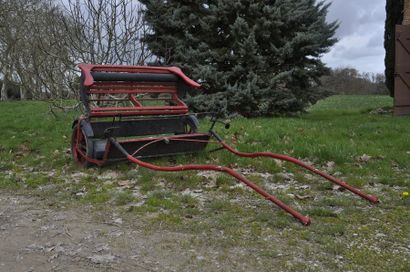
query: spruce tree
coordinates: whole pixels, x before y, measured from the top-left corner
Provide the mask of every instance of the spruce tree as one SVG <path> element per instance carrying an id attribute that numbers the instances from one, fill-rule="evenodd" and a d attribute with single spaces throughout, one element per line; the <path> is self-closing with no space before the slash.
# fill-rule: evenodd
<path id="1" fill-rule="evenodd" d="M 395 26 L 402 23 L 403 17 L 403 13 L 404 5 L 403 0 L 387 0 L 386 5 L 386 12 L 385 35 L 385 39 L 384 44 L 386 53 L 385 58 L 385 70 L 386 84 L 389 90 L 392 97 L 394 96 L 394 76 L 395 54 Z"/>
<path id="2" fill-rule="evenodd" d="M 146 6 L 145 19 L 152 29 L 152 34 L 145 37 L 150 50 L 162 60 L 164 64 L 180 66 L 186 73 L 203 84 L 203 94 L 190 96 L 187 101 L 196 111 L 216 111 L 224 114 L 237 113 L 247 117 L 264 116 L 302 111 L 306 106 L 317 101 L 323 94 L 315 87 L 319 78 L 328 70 L 319 58 L 337 41 L 333 37 L 337 26 L 337 22 L 327 23 L 326 18 L 329 5 L 315 0 L 269 0 L 265 1 L 255 0 L 185 0 L 180 1 L 168 0 L 140 0 Z"/>

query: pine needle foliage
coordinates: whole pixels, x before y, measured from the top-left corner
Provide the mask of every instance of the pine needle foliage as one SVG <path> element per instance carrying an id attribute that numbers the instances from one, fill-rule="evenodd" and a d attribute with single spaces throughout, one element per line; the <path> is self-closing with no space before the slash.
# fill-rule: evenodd
<path id="1" fill-rule="evenodd" d="M 239 114 L 247 117 L 266 116 L 299 112 L 312 103 L 323 97 L 323 91 L 316 87 L 320 76 L 326 73 L 327 69 L 320 59 L 336 41 L 334 35 L 338 25 L 336 21 L 329 24 L 326 20 L 329 5 L 323 1 L 309 0 L 237 0 L 187 0 L 183 1 L 163 0 L 141 0 L 146 7 L 145 19 L 153 31 L 146 38 L 149 48 L 165 65 L 176 65 L 182 67 L 184 71 L 203 85 L 203 93 L 196 95 L 193 91 L 187 101 L 196 111 L 214 111 L 224 114 Z"/>

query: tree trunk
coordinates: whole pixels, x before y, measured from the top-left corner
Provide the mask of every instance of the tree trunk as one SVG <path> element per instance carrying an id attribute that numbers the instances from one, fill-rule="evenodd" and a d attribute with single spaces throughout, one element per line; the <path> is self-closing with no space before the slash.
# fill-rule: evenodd
<path id="1" fill-rule="evenodd" d="M 0 94 L 1 92 L 0 99 L 2 101 L 6 101 L 8 100 L 7 89 L 7 83 L 5 82 L 8 82 L 4 79 L 2 83 L 1 89 Z"/>
<path id="2" fill-rule="evenodd" d="M 410 25 L 410 0 L 404 0 L 404 5 L 403 16 L 403 20 L 402 24 L 405 25 Z"/>
<path id="3" fill-rule="evenodd" d="M 26 94 L 24 89 L 23 86 L 20 85 L 19 87 L 20 99 L 21 100 L 25 100 L 26 98 Z"/>

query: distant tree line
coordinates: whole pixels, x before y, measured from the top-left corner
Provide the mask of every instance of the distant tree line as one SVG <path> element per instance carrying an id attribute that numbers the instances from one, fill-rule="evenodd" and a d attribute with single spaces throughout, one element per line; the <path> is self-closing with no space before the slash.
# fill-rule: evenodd
<path id="1" fill-rule="evenodd" d="M 321 77 L 321 88 L 330 92 L 330 94 L 344 94 L 349 95 L 353 94 L 360 95 L 385 95 L 390 93 L 386 86 L 385 82 L 385 78 L 384 74 L 380 73 L 361 73 L 353 68 L 337 68 L 332 70 L 329 74 Z"/>

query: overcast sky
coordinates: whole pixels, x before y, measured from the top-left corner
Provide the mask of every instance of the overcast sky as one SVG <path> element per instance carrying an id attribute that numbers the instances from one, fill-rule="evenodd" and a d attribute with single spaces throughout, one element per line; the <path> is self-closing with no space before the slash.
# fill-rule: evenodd
<path id="1" fill-rule="evenodd" d="M 384 38 L 385 4 L 385 0 L 326 0 L 332 3 L 329 10 L 328 21 L 334 21 L 336 20 L 340 22 L 340 26 L 337 32 L 338 43 L 334 45 L 330 52 L 323 57 L 323 61 L 331 67 L 352 67 L 357 69 L 362 72 L 375 72 L 380 73 L 384 72 L 384 57 L 385 53 L 383 44 Z"/>

